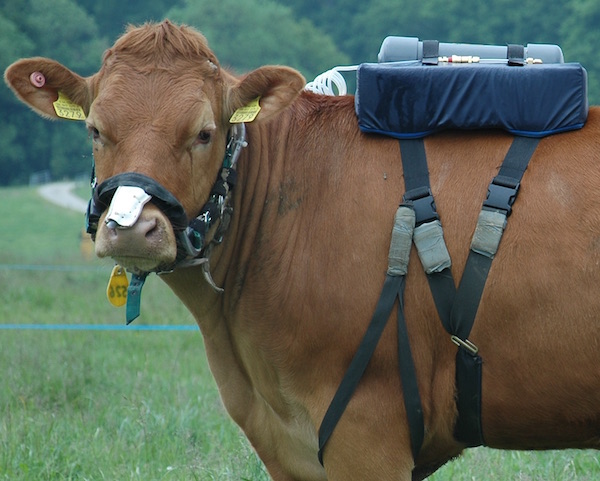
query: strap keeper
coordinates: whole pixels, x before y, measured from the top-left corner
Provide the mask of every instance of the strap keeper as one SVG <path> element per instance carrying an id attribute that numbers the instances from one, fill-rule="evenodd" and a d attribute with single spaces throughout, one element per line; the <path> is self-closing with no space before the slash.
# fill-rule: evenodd
<path id="1" fill-rule="evenodd" d="M 498 210 L 493 210 L 481 209 L 470 247 L 472 251 L 487 257 L 493 259 L 498 249 L 506 224 L 507 215 L 503 212 Z"/>
<path id="2" fill-rule="evenodd" d="M 451 267 L 451 259 L 444 240 L 442 227 L 440 220 L 433 220 L 432 222 L 424 223 L 417 227 L 414 232 L 414 241 L 420 260 L 427 275 L 442 272 L 443 270 Z"/>
<path id="3" fill-rule="evenodd" d="M 405 276 L 407 273 L 415 223 L 415 213 L 412 207 L 407 205 L 401 204 L 397 210 L 395 217 L 395 222 L 393 227 L 391 240 L 388 259 L 388 267 L 387 274 L 391 276 Z"/>

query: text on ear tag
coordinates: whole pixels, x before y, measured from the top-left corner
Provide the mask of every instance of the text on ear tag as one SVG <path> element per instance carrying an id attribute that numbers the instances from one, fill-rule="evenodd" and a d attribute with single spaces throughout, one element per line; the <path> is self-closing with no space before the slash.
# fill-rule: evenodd
<path id="1" fill-rule="evenodd" d="M 58 117 L 70 120 L 75 120 L 82 121 L 86 119 L 85 114 L 81 106 L 78 105 L 73 102 L 65 95 L 61 92 L 59 92 L 57 100 L 53 102 L 54 109 Z"/>
<path id="2" fill-rule="evenodd" d="M 261 109 L 259 102 L 260 96 L 255 99 L 245 106 L 238 109 L 234 112 L 230 119 L 230 123 L 241 123 L 252 122 L 257 116 Z"/>
<path id="3" fill-rule="evenodd" d="M 127 299 L 128 281 L 126 273 L 124 268 L 116 264 L 112 270 L 106 292 L 109 302 L 116 307 L 121 307 L 126 304 Z"/>

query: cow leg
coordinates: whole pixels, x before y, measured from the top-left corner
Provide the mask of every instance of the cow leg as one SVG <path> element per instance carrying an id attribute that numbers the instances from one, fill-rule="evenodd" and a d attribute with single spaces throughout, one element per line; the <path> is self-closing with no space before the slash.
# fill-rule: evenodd
<path id="1" fill-rule="evenodd" d="M 414 463 L 411 451 L 407 427 L 402 422 L 385 424 L 385 415 L 377 420 L 372 419 L 351 423 L 349 415 L 346 420 L 340 422 L 329 441 L 324 453 L 324 464 L 327 474 L 327 481 L 411 481 Z M 375 424 L 376 429 L 367 429 L 363 422 Z M 390 431 L 389 426 L 397 426 Z"/>
<path id="2" fill-rule="evenodd" d="M 301 458 L 296 458 L 293 453 L 285 459 L 280 459 L 273 456 L 272 448 L 268 453 L 261 451 L 257 451 L 267 470 L 273 481 L 328 481 L 325 472 L 319 464 L 311 461 L 316 461 L 316 457 L 307 462 Z"/>
<path id="3" fill-rule="evenodd" d="M 361 454 L 361 458 L 341 456 L 337 460 L 337 454 L 332 454 L 325 463 L 328 481 L 412 481 L 412 468 L 414 464 L 410 452 L 406 453 L 392 452 L 377 452 L 370 450 L 365 446 L 365 450 Z"/>

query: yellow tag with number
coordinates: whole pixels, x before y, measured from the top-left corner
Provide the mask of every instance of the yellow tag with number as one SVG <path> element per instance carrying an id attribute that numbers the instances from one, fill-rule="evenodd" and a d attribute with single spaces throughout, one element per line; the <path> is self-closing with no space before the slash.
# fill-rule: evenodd
<path id="1" fill-rule="evenodd" d="M 120 307 L 126 304 L 127 299 L 128 281 L 126 273 L 124 268 L 118 265 L 116 265 L 112 270 L 106 292 L 109 302 L 116 307 Z"/>
<path id="2" fill-rule="evenodd" d="M 78 105 L 73 102 L 65 95 L 61 92 L 59 92 L 57 101 L 53 102 L 54 109 L 58 117 L 71 120 L 75 120 L 82 121 L 86 119 L 85 114 L 81 106 Z"/>
<path id="3" fill-rule="evenodd" d="M 235 111 L 230 119 L 230 123 L 239 123 L 252 122 L 257 116 L 261 109 L 259 102 L 260 96 L 259 96 L 248 104 L 246 106 L 242 107 Z"/>

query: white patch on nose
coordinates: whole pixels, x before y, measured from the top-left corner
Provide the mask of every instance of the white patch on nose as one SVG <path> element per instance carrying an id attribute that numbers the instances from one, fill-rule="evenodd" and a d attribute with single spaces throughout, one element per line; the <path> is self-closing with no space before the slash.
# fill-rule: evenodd
<path id="1" fill-rule="evenodd" d="M 128 228 L 133 226 L 139 218 L 144 206 L 151 198 L 142 188 L 131 186 L 119 186 L 116 190 L 110 205 L 109 210 L 105 219 L 105 223 L 111 227 L 115 227 L 113 223 L 118 227 Z"/>

